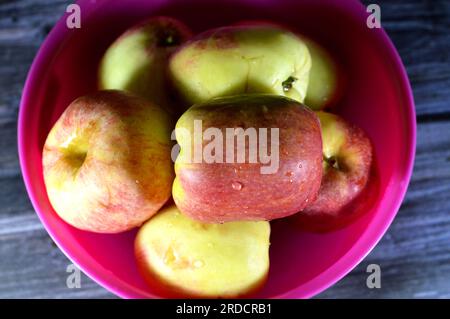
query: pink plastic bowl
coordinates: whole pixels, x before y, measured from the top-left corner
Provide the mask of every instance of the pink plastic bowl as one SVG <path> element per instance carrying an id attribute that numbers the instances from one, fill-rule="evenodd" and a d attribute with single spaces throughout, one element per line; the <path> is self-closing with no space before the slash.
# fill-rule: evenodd
<path id="1" fill-rule="evenodd" d="M 358 1 L 235 0 L 149 1 L 96 1 L 86 0 L 78 2 L 81 7 L 82 22 L 81 29 L 67 29 L 66 24 L 67 14 L 58 22 L 42 46 L 30 70 L 21 102 L 18 129 L 20 163 L 27 190 L 36 211 L 48 232 L 64 253 L 88 275 L 100 284 L 119 296 L 129 298 L 160 297 L 146 285 L 138 273 L 133 254 L 133 241 L 136 231 L 115 235 L 103 235 L 80 231 L 64 223 L 56 214 L 49 203 L 43 181 L 41 159 L 41 153 L 45 139 L 52 125 L 72 100 L 95 89 L 97 65 L 105 49 L 124 30 L 141 19 L 154 15 L 169 15 L 180 19 L 197 32 L 210 28 L 249 19 L 268 20 L 288 25 L 320 42 L 341 60 L 348 77 L 348 88 L 337 109 L 343 116 L 364 128 L 373 141 L 376 153 L 379 189 L 365 215 L 345 229 L 325 234 L 314 234 L 303 232 L 282 222 L 273 224 L 271 252 L 271 268 L 267 285 L 254 297 L 269 298 L 306 298 L 321 292 L 344 276 L 364 258 L 380 239 L 392 221 L 404 197 L 411 174 L 414 158 L 416 129 L 414 105 L 410 87 L 403 65 L 394 47 L 382 29 L 369 29 L 366 25 L 367 12 Z"/>

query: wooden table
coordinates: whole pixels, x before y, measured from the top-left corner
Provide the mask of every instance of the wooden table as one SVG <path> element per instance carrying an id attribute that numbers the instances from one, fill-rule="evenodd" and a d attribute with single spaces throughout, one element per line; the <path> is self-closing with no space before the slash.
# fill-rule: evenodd
<path id="1" fill-rule="evenodd" d="M 450 2 L 446 0 L 415 0 L 401 1 L 376 1 L 381 7 L 381 22 L 393 40 L 406 66 L 414 92 L 418 125 L 417 155 L 412 180 L 405 200 L 392 226 L 378 245 L 360 265 L 338 283 L 317 297 L 322 298 L 450 298 Z M 53 243 L 35 214 L 26 193 L 20 171 L 17 154 L 16 135 L 18 108 L 22 90 L 28 69 L 43 39 L 71 1 L 63 0 L 0 0 L 0 298 L 115 298 L 113 295 L 83 275 L 80 289 L 68 289 L 66 285 L 67 274 L 66 269 L 70 262 Z M 368 289 L 366 285 L 366 267 L 372 263 L 381 265 L 382 289 Z"/>

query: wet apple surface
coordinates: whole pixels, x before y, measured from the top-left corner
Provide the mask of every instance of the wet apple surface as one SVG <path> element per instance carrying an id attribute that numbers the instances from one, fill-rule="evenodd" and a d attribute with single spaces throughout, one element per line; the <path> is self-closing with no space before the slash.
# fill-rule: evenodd
<path id="1" fill-rule="evenodd" d="M 316 198 L 322 174 L 322 145 L 319 122 L 315 114 L 303 105 L 291 99 L 275 95 L 250 94 L 212 99 L 206 103 L 195 105 L 185 112 L 177 122 L 176 129 L 177 140 L 181 148 L 180 154 L 175 164 L 176 177 L 173 188 L 173 195 L 175 202 L 182 212 L 195 219 L 205 222 L 222 222 L 242 220 L 270 220 L 287 216 L 296 213 Z M 206 133 L 209 127 L 217 129 L 217 134 L 208 141 L 201 137 L 197 139 L 193 138 L 195 131 L 195 121 L 201 121 Z M 194 159 L 196 148 L 203 146 L 204 150 L 199 162 Z M 271 155 L 265 163 L 260 155 L 268 157 L 267 150 Z M 208 160 L 209 151 L 213 152 L 212 161 Z M 271 136 L 260 134 L 271 130 Z M 239 144 L 239 133 L 243 140 Z M 226 159 L 231 150 L 232 156 Z M 219 138 L 227 141 L 218 141 Z M 253 141 L 251 135 L 255 137 Z"/>

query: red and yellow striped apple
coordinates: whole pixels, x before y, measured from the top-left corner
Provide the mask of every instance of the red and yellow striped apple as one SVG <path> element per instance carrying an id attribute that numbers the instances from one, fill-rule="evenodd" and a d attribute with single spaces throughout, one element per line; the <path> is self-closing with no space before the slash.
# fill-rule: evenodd
<path id="1" fill-rule="evenodd" d="M 148 283 L 169 296 L 219 297 L 227 298 L 245 295 L 255 291 L 263 285 L 268 274 L 269 266 L 269 248 L 270 224 L 264 221 L 256 222 L 243 221 L 220 224 L 205 224 L 191 219 L 180 213 L 174 205 L 164 209 L 143 225 L 139 231 L 135 240 L 135 253 L 138 266 L 141 273 Z"/>
<path id="2" fill-rule="evenodd" d="M 205 103 L 194 105 L 183 114 L 176 124 L 176 137 L 181 151 L 175 163 L 176 176 L 173 186 L 173 197 L 176 204 L 181 211 L 193 219 L 212 223 L 243 220 L 270 220 L 287 216 L 296 213 L 316 198 L 322 174 L 322 145 L 319 121 L 316 115 L 306 107 L 291 99 L 276 95 L 251 94 L 217 98 Z M 200 134 L 195 134 L 200 130 L 195 121 L 201 121 Z M 217 130 L 213 136 L 208 133 L 211 129 Z M 204 129 L 204 135 L 199 137 Z"/>
<path id="3" fill-rule="evenodd" d="M 171 156 L 171 137 L 172 121 L 165 111 L 145 100 L 119 91 L 100 91 L 77 99 L 71 103 L 52 128 L 46 140 L 43 151 L 43 167 L 44 179 L 49 199 L 57 214 L 68 223 L 79 229 L 102 233 L 115 233 L 125 231 L 140 225 L 158 211 L 170 196 L 172 182 L 174 177 Z"/>
<path id="4" fill-rule="evenodd" d="M 317 113 L 321 124 L 323 147 L 323 176 L 317 200 L 313 202 L 298 214 L 298 222 L 303 228 L 313 230 L 331 230 L 342 227 L 348 222 L 354 220 L 348 215 L 357 213 L 347 207 L 357 198 L 370 182 L 372 159 L 372 147 L 369 139 L 362 129 L 349 123 L 337 115 L 321 111 Z"/>

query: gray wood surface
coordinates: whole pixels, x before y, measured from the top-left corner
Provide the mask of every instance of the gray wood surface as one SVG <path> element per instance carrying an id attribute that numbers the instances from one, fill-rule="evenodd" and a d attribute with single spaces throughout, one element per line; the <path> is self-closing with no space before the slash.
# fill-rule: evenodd
<path id="1" fill-rule="evenodd" d="M 316 297 L 324 298 L 450 298 L 450 1 L 422 0 L 376 1 L 381 6 L 382 24 L 392 38 L 406 66 L 413 87 L 416 104 L 418 125 L 417 155 L 412 179 L 408 193 L 398 215 L 388 232 L 377 246 L 362 263 L 342 280 Z M 114 296 L 85 276 L 81 277 L 81 289 L 68 289 L 66 285 L 67 274 L 66 269 L 70 262 L 53 243 L 39 221 L 28 199 L 21 176 L 17 155 L 16 136 L 17 113 L 22 89 L 28 69 L 37 50 L 50 29 L 71 1 L 61 0 L 0 0 L 0 298 L 114 298 Z M 382 272 L 382 289 L 367 289 L 366 284 L 366 267 L 371 263 L 380 264 Z"/>

